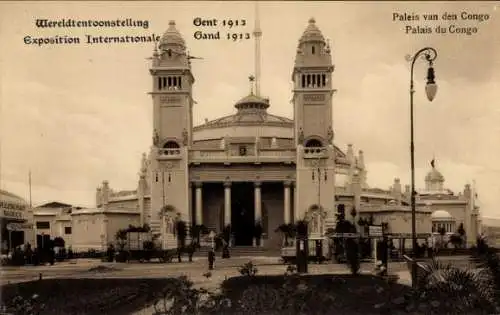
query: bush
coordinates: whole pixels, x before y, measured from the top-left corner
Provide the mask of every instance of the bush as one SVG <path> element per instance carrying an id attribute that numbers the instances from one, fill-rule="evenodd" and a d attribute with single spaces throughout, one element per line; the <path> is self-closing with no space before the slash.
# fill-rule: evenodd
<path id="1" fill-rule="evenodd" d="M 431 314 L 488 314 L 495 313 L 495 301 L 493 289 L 490 286 L 485 273 L 481 271 L 469 269 L 461 269 L 446 263 L 446 265 L 434 260 L 431 263 L 423 264 L 420 271 L 416 288 L 401 305 L 404 309 L 415 311 L 420 311 L 427 308 Z"/>
<path id="2" fill-rule="evenodd" d="M 359 247 L 357 240 L 350 238 L 346 240 L 346 255 L 348 264 L 352 274 L 358 274 L 360 268 L 360 264 Z"/>
<path id="3" fill-rule="evenodd" d="M 249 262 L 240 267 L 238 270 L 242 276 L 254 276 L 257 274 L 258 270 L 251 260 Z"/>
<path id="4" fill-rule="evenodd" d="M 113 315 L 132 314 L 153 303 L 156 294 L 175 280 L 167 278 L 161 279 L 47 279 L 6 285 L 2 285 L 1 305 L 6 306 L 8 314 L 68 315 L 72 314 L 87 315 L 102 314 Z M 32 312 L 26 311 L 31 308 Z"/>
<path id="5" fill-rule="evenodd" d="M 118 262 L 123 262 L 121 263 L 127 262 L 129 257 L 129 253 L 126 251 L 125 251 L 121 250 L 123 251 L 118 251 L 115 257 L 115 261 Z"/>
<path id="6" fill-rule="evenodd" d="M 232 305 L 232 312 L 239 314 L 257 314 L 261 313 L 270 314 L 374 314 L 380 312 L 375 308 L 380 303 L 389 303 L 411 289 L 406 286 L 395 283 L 389 283 L 385 280 L 377 277 L 360 275 L 356 276 L 348 275 L 310 275 L 302 276 L 294 275 L 292 276 L 258 276 L 250 277 L 246 276 L 231 278 L 222 283 L 222 294 L 232 301 L 239 301 Z"/>

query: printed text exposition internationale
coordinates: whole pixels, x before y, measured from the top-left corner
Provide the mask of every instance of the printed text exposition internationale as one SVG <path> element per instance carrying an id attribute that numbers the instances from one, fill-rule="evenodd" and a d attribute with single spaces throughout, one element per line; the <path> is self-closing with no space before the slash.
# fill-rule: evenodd
<path id="1" fill-rule="evenodd" d="M 151 35 L 135 36 L 128 35 L 120 36 L 84 35 L 83 38 L 79 36 L 66 36 L 68 35 L 61 36 L 57 35 L 48 37 L 44 37 L 24 36 L 24 43 L 27 45 L 33 45 L 42 46 L 46 45 L 85 44 L 112 44 L 119 43 L 117 44 L 126 43 L 142 43 L 157 42 L 161 40 L 161 36 L 153 33 Z"/>

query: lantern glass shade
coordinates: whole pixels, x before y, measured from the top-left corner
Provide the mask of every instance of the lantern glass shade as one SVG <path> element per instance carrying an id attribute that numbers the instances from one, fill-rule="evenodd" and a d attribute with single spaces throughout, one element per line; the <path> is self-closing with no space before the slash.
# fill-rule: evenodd
<path id="1" fill-rule="evenodd" d="M 428 100 L 432 102 L 436 95 L 437 91 L 437 85 L 434 83 L 427 83 L 425 89 Z"/>

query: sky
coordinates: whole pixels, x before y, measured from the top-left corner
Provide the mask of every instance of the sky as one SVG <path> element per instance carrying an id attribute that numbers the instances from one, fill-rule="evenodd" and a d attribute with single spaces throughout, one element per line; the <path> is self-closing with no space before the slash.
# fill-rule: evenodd
<path id="1" fill-rule="evenodd" d="M 249 92 L 248 77 L 254 70 L 254 41 L 196 40 L 193 35 L 196 30 L 228 32 L 223 27 L 200 28 L 193 25 L 194 18 L 246 20 L 248 25 L 232 30 L 237 33 L 251 33 L 255 16 L 253 2 L 113 2 L 0 2 L 0 9 L 0 128 L 1 132 L 0 171 L 0 187 L 29 199 L 28 172 L 32 172 L 32 200 L 34 205 L 53 200 L 91 207 L 95 204 L 95 189 L 105 179 L 117 190 L 136 189 L 141 153 L 149 151 L 152 137 L 152 103 L 149 94 L 152 82 L 148 69 L 153 47 L 152 43 L 81 45 L 25 45 L 24 36 L 47 37 L 57 35 L 82 36 L 86 34 L 114 36 L 161 34 L 168 28 L 169 20 L 175 20 L 191 55 L 204 58 L 193 62 L 195 108 L 195 124 L 235 112 L 234 103 Z M 500 12 L 497 2 L 434 2 L 430 3 L 402 2 L 265 2 L 259 3 L 262 32 L 262 64 L 261 93 L 271 98 L 270 113 L 293 118 L 291 74 L 298 41 L 311 16 L 330 43 L 335 67 L 332 83 L 337 90 L 332 103 L 336 145 L 344 151 L 351 142 L 356 150 L 363 149 L 368 170 L 368 185 L 387 189 L 398 176 L 404 185 L 409 183 L 409 94 L 410 66 L 405 57 L 428 45 L 439 52 L 434 65 L 438 90 L 435 101 L 429 102 L 425 96 L 426 61 L 418 60 L 415 66 L 415 151 L 417 188 L 422 188 L 433 157 L 437 168 L 446 178 L 445 186 L 459 193 L 467 183 L 475 182 L 483 217 L 500 217 L 500 165 L 500 108 L 499 104 L 500 60 Z M 42 29 L 35 26 L 35 19 L 64 19 L 126 19 L 149 20 L 149 28 L 60 28 Z M 462 12 L 490 17 L 486 20 L 460 20 Z M 477 31 L 471 35 L 450 33 L 452 25 Z M 405 33 L 406 26 L 430 28 L 432 33 Z M 420 17 L 418 21 L 393 20 L 395 14 Z M 426 21 L 423 14 L 438 14 L 439 21 Z M 457 21 L 442 20 L 445 13 L 458 15 Z M 437 26 L 449 30 L 444 34 L 435 32 Z"/>

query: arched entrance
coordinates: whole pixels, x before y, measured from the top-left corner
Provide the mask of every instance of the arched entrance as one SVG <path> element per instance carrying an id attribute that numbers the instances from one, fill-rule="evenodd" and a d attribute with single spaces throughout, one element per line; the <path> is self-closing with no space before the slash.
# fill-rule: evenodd
<path id="1" fill-rule="evenodd" d="M 234 237 L 234 246 L 252 246 L 253 242 L 253 232 L 255 224 L 254 219 L 254 187 L 252 182 L 246 183 L 233 183 L 231 190 L 231 227 Z"/>

